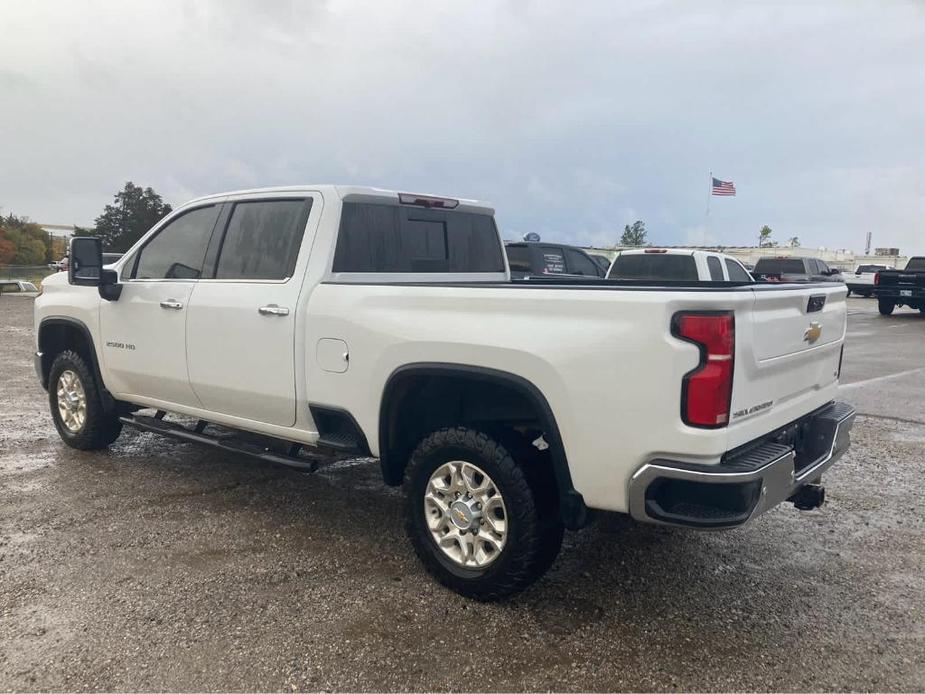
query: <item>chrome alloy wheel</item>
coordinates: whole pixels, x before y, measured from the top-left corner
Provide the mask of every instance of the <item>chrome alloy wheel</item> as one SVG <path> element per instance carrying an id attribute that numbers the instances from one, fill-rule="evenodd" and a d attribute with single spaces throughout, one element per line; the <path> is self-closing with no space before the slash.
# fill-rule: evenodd
<path id="1" fill-rule="evenodd" d="M 435 470 L 428 482 L 424 497 L 424 510 L 427 524 L 434 542 L 447 557 L 461 567 L 481 569 L 492 563 L 503 551 L 508 532 L 507 514 L 503 498 L 491 478 L 476 465 L 463 461 L 449 461 Z"/>
<path id="2" fill-rule="evenodd" d="M 84 426 L 87 414 L 87 398 L 82 382 L 75 372 L 69 369 L 62 372 L 59 377 L 56 390 L 58 410 L 62 422 L 67 430 L 72 433 L 78 433 Z"/>

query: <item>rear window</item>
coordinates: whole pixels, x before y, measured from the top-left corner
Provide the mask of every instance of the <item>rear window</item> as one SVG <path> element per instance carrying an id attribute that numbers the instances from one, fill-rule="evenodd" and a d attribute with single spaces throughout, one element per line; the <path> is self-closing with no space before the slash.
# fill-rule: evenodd
<path id="1" fill-rule="evenodd" d="M 333 266 L 333 272 L 389 273 L 495 273 L 504 271 L 503 253 L 493 218 L 489 215 L 368 203 L 348 203 L 343 207 Z"/>
<path id="2" fill-rule="evenodd" d="M 914 257 L 908 261 L 905 270 L 912 271 L 921 271 L 925 270 L 925 257 Z"/>
<path id="3" fill-rule="evenodd" d="M 804 263 L 803 259 L 786 259 L 762 258 L 757 261 L 753 274 L 766 275 L 795 274 L 806 274 Z"/>
<path id="4" fill-rule="evenodd" d="M 868 273 L 877 272 L 881 270 L 885 270 L 887 266 L 879 265 L 861 265 L 857 267 L 856 273 Z"/>
<path id="5" fill-rule="evenodd" d="M 693 257 L 689 255 L 656 254 L 619 255 L 614 262 L 608 274 L 609 279 L 673 280 L 684 281 L 698 281 L 698 275 L 695 261 Z"/>

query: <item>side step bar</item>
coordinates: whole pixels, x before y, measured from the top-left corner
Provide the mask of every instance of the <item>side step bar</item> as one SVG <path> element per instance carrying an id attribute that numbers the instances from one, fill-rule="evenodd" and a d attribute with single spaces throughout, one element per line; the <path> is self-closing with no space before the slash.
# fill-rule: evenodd
<path id="1" fill-rule="evenodd" d="M 202 420 L 198 421 L 194 431 L 176 423 L 164 421 L 164 411 L 158 411 L 154 417 L 138 415 L 120 417 L 121 422 L 139 429 L 166 435 L 186 441 L 208 445 L 226 451 L 248 455 L 264 461 L 283 465 L 307 472 L 314 472 L 318 467 L 318 461 L 308 460 L 298 455 L 301 448 L 301 443 L 281 442 L 290 445 L 288 454 L 274 452 L 258 443 L 237 438 L 232 435 L 216 436 L 203 433 L 209 423 Z"/>

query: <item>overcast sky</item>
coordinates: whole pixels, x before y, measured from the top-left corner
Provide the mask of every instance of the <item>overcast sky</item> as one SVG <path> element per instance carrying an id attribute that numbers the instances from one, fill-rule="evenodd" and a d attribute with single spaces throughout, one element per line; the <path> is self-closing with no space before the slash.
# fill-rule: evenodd
<path id="1" fill-rule="evenodd" d="M 925 3 L 839 0 L 828 2 L 614 2 L 610 0 L 421 2 L 298 2 L 247 0 L 176 2 L 0 0 L 0 208 L 45 223 L 90 223 L 126 180 L 153 187 L 174 205 L 201 194 L 250 187 L 298 183 L 352 183 L 479 198 L 493 202 L 506 238 L 533 231 L 550 240 L 611 245 L 626 223 L 643 218 L 654 243 L 754 244 L 760 225 L 770 224 L 779 242 L 796 235 L 804 245 L 862 250 L 869 229 L 876 245 L 925 253 Z M 737 198 L 713 198 L 706 216 L 710 173 L 737 184 Z"/>

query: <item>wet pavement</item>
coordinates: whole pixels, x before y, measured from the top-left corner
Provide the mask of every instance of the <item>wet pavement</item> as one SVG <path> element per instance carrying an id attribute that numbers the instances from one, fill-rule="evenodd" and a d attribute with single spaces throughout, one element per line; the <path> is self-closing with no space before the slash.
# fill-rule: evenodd
<path id="1" fill-rule="evenodd" d="M 643 526 L 613 515 L 578 533 L 569 533 L 560 557 L 546 577 L 521 596 L 504 604 L 475 604 L 439 587 L 421 570 L 403 534 L 400 491 L 382 487 L 375 462 L 344 461 L 310 475 L 127 429 L 108 452 L 83 453 L 65 447 L 57 437 L 32 368 L 31 299 L 0 298 L 0 690 L 469 690 L 925 690 L 925 332 L 925 317 L 905 309 L 883 319 L 872 300 L 852 299 L 841 395 L 860 410 L 851 450 L 826 478 L 828 501 L 821 510 L 802 513 L 786 505 L 733 532 L 703 533 Z"/>

